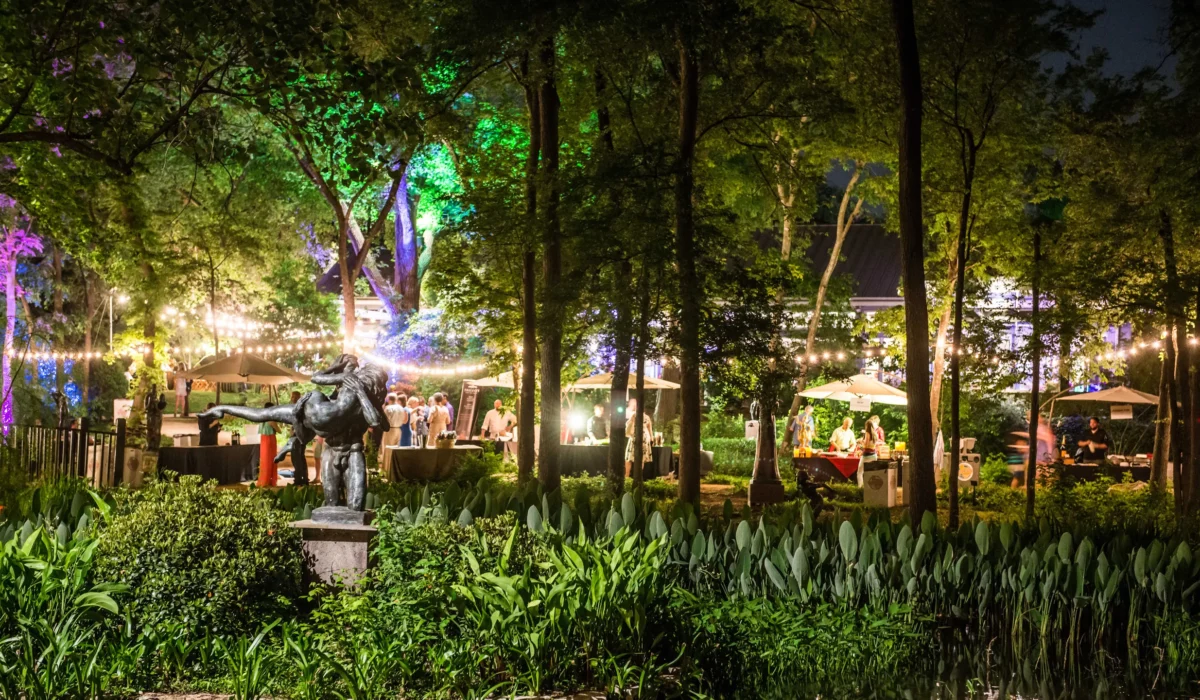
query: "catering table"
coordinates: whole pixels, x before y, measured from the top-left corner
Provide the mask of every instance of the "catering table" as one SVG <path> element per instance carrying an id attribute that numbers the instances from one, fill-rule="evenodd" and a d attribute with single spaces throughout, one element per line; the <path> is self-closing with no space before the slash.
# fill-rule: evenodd
<path id="1" fill-rule="evenodd" d="M 158 453 L 157 468 L 160 474 L 168 470 L 181 475 L 199 475 L 206 479 L 215 479 L 220 484 L 225 485 L 241 483 L 254 477 L 258 467 L 260 445 L 221 445 L 223 446 L 161 447 Z"/>
<path id="2" fill-rule="evenodd" d="M 559 468 L 561 476 L 574 476 L 584 474 L 599 476 L 607 474 L 609 445 L 586 445 L 564 444 L 559 446 Z M 668 446 L 653 447 L 653 461 L 646 463 L 643 473 L 643 479 L 653 479 L 667 474 L 671 471 L 672 449 Z"/>
<path id="3" fill-rule="evenodd" d="M 457 442 L 453 447 L 445 448 L 384 447 L 384 460 L 388 467 L 387 472 L 391 480 L 443 480 L 452 477 L 464 457 L 482 454 L 483 449 L 476 445 L 466 445 Z"/>
<path id="4" fill-rule="evenodd" d="M 813 480 L 818 482 L 829 480 L 837 482 L 844 482 L 854 478 L 858 468 L 859 457 L 844 457 L 828 455 L 815 454 L 811 457 L 793 457 L 793 465 L 797 468 L 806 468 Z"/>

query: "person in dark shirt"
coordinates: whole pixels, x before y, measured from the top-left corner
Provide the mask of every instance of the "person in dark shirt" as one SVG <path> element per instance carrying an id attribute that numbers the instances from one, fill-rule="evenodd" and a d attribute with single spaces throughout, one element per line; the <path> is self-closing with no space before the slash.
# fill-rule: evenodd
<path id="1" fill-rule="evenodd" d="M 1081 461 L 1096 462 L 1101 462 L 1106 459 L 1109 448 L 1109 438 L 1106 432 L 1101 426 L 1098 418 L 1092 416 L 1089 420 L 1089 429 L 1078 443 L 1079 449 L 1077 456 Z"/>
<path id="2" fill-rule="evenodd" d="M 218 435 L 222 427 L 217 418 L 210 418 L 198 417 L 199 436 L 199 446 L 216 446 L 218 443 Z M 215 403 L 209 402 L 206 407 L 206 411 L 215 407 Z"/>
<path id="3" fill-rule="evenodd" d="M 605 415 L 605 408 L 604 404 L 596 404 L 594 407 L 594 415 L 588 419 L 586 428 L 589 439 L 593 442 L 598 442 L 608 439 L 608 420 Z"/>

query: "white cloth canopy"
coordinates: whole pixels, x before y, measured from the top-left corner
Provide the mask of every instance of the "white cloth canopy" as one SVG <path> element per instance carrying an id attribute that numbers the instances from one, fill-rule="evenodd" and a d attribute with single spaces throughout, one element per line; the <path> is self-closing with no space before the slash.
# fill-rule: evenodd
<path id="1" fill-rule="evenodd" d="M 1159 400 L 1157 396 L 1124 386 L 1120 386 L 1100 391 L 1074 394 L 1058 397 L 1056 401 L 1082 401 L 1124 404 L 1157 404 Z"/>
<path id="2" fill-rule="evenodd" d="M 494 377 L 490 377 L 478 379 L 466 379 L 464 383 L 480 387 L 493 387 L 515 389 L 514 373 L 511 371 L 500 374 Z"/>
<path id="3" fill-rule="evenodd" d="M 872 402 L 891 405 L 907 405 L 907 397 L 905 393 L 866 374 L 857 374 L 845 380 L 830 383 L 801 391 L 800 395 L 810 398 L 843 401 L 866 398 Z"/>
<path id="4" fill-rule="evenodd" d="M 236 383 L 243 382 L 255 384 L 278 385 L 307 381 L 310 377 L 277 365 L 255 355 L 244 353 L 237 353 L 227 357 L 215 360 L 183 373 L 184 377 L 190 379 L 202 379 L 213 382 Z"/>
<path id="5" fill-rule="evenodd" d="M 603 373 L 583 378 L 565 387 L 562 391 L 575 392 L 596 389 L 611 389 L 614 375 L 610 373 Z M 680 384 L 648 376 L 644 376 L 644 388 L 649 389 L 680 389 Z M 628 377 L 628 389 L 632 390 L 636 388 L 636 375 L 631 373 Z"/>

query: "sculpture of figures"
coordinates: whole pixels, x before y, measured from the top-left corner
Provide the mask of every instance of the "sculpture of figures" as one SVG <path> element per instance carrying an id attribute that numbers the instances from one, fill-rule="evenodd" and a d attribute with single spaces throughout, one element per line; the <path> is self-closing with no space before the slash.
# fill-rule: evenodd
<path id="1" fill-rule="evenodd" d="M 157 451 L 160 445 L 163 414 L 166 404 L 165 395 L 159 392 L 156 384 L 152 384 L 144 400 L 144 410 L 146 430 L 146 446 L 148 450 Z"/>
<path id="2" fill-rule="evenodd" d="M 356 356 L 342 354 L 332 366 L 313 375 L 310 380 L 315 384 L 337 387 L 329 397 L 314 389 L 295 403 L 257 409 L 239 406 L 218 406 L 200 415 L 218 418 L 228 415 L 259 423 L 271 421 L 287 423 L 292 426 L 291 437 L 275 458 L 277 463 L 291 452 L 296 469 L 306 471 L 305 446 L 317 436 L 324 438 L 326 446 L 321 458 L 324 486 L 324 507 L 314 510 L 313 520 L 325 522 L 363 523 L 367 481 L 364 447 L 364 435 L 369 427 L 378 427 L 385 424 L 383 404 L 387 391 L 387 374 L 383 369 L 370 365 L 359 366 Z"/>

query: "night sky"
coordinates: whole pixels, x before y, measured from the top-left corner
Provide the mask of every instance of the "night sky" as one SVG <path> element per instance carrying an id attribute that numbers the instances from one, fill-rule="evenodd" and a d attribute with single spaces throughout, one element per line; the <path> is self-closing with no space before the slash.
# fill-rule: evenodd
<path id="1" fill-rule="evenodd" d="M 1115 74 L 1129 75 L 1146 66 L 1157 66 L 1167 53 L 1166 34 L 1169 18 L 1168 5 L 1170 0 L 1076 0 L 1075 4 L 1083 9 L 1091 11 L 1101 9 L 1105 12 L 1097 20 L 1095 26 L 1081 37 L 1081 52 L 1085 55 L 1095 47 L 1104 47 L 1109 53 L 1108 72 Z M 1170 75 L 1174 67 L 1172 59 L 1163 68 Z"/>

